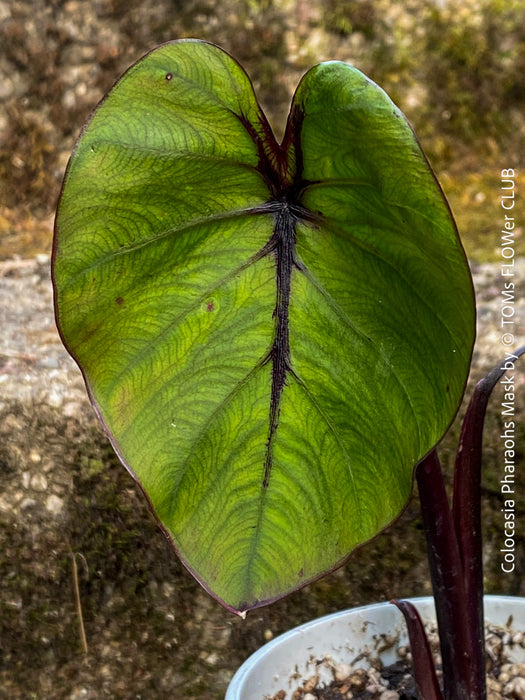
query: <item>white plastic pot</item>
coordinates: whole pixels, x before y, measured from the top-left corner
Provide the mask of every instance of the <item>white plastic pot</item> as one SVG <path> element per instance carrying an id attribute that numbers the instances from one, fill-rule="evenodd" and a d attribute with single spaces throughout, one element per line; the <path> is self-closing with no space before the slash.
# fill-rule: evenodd
<path id="1" fill-rule="evenodd" d="M 379 657 L 385 665 L 397 661 L 396 647 L 409 643 L 403 616 L 396 607 L 389 603 L 380 603 L 348 610 L 322 617 L 291 630 L 268 643 L 247 659 L 234 676 L 227 691 L 225 700 L 263 700 L 283 689 L 289 693 L 317 672 L 321 681 L 328 684 L 333 680 L 329 664 L 318 665 L 319 660 L 329 659 L 332 664 L 351 663 L 354 668 L 366 667 L 368 656 Z M 496 626 L 505 626 L 512 615 L 511 631 L 525 631 L 525 599 L 503 596 L 485 596 L 485 621 Z M 433 597 L 411 599 L 424 620 L 435 620 L 435 611 Z M 525 648 L 515 647 L 510 661 L 525 663 Z M 399 637 L 399 642 L 389 647 L 385 642 L 385 637 Z"/>

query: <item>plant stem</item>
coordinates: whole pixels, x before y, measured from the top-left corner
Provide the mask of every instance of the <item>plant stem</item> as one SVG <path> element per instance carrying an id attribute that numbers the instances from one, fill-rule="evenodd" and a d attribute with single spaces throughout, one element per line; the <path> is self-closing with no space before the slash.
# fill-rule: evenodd
<path id="1" fill-rule="evenodd" d="M 443 700 L 436 673 L 432 654 L 422 621 L 416 608 L 413 604 L 405 600 L 392 600 L 391 602 L 397 606 L 404 616 L 407 626 L 412 656 L 415 680 L 420 697 L 426 700 Z"/>
<path id="2" fill-rule="evenodd" d="M 466 594 L 467 618 L 473 638 L 484 652 L 483 570 L 481 524 L 481 479 L 482 433 L 486 407 L 492 389 L 502 373 L 498 370 L 492 372 L 477 384 L 467 410 L 463 423 L 456 459 L 454 477 L 453 516 L 454 526 L 462 563 Z M 485 671 L 483 663 L 477 670 L 479 675 L 477 682 L 478 688 L 485 684 Z"/>
<path id="3" fill-rule="evenodd" d="M 476 673 L 475 688 L 481 698 L 486 697 L 486 689 L 484 655 L 483 570 L 481 520 L 481 479 L 483 426 L 489 398 L 496 384 L 509 368 L 507 361 L 502 361 L 476 385 L 463 421 L 455 465 L 453 503 L 453 521 L 463 569 L 466 595 L 467 616 L 471 637 L 483 656 L 482 662 L 476 665 Z M 516 361 L 525 351 L 523 346 L 512 357 Z"/>
<path id="4" fill-rule="evenodd" d="M 479 678 L 478 667 L 483 664 L 483 652 L 471 637 L 471 626 L 468 622 L 467 598 L 462 563 L 451 511 L 446 493 L 440 463 L 436 452 L 434 449 L 417 467 L 416 474 L 427 541 L 427 552 L 435 602 L 442 657 L 445 700 L 481 700 L 485 697 L 482 691 L 476 688 L 476 679 Z"/>

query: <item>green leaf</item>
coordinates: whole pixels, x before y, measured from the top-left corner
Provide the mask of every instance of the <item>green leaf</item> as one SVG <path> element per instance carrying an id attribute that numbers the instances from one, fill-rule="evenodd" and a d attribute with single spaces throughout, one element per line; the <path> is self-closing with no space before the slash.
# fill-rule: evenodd
<path id="1" fill-rule="evenodd" d="M 203 42 L 187 40 L 162 45 L 133 66 L 100 104 L 82 134 L 69 164 L 57 214 L 53 269 L 58 324 L 65 343 L 84 373 L 89 393 L 119 455 L 143 487 L 162 526 L 189 570 L 227 607 L 240 612 L 280 597 L 341 564 L 354 548 L 373 537 L 397 517 L 410 496 L 414 465 L 439 441 L 454 415 L 464 388 L 474 336 L 474 302 L 469 270 L 447 204 L 406 120 L 385 93 L 355 68 L 335 61 L 309 70 L 296 91 L 282 145 L 277 144 L 242 68 L 221 49 Z"/>

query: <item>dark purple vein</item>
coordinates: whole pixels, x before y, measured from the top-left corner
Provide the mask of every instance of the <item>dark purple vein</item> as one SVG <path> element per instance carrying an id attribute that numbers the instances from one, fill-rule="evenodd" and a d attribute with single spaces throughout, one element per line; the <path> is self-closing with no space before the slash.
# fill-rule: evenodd
<path id="1" fill-rule="evenodd" d="M 292 268 L 303 269 L 302 264 L 295 257 L 296 237 L 295 227 L 299 220 L 316 225 L 319 217 L 300 205 L 301 192 L 307 184 L 302 178 L 303 163 L 300 142 L 301 127 L 304 115 L 297 106 L 290 115 L 282 145 L 278 144 L 264 115 L 260 112 L 258 123 L 253 123 L 243 114 L 235 114 L 249 134 L 257 148 L 259 160 L 257 168 L 267 184 L 271 196 L 264 206 L 265 211 L 274 213 L 274 232 L 264 250 L 274 255 L 276 267 L 276 305 L 274 310 L 275 332 L 273 344 L 264 362 L 272 362 L 272 378 L 269 413 L 269 427 L 262 484 L 263 490 L 268 488 L 273 462 L 275 438 L 279 424 L 281 400 L 288 373 L 293 373 L 290 357 L 289 328 L 289 309 Z"/>
<path id="2" fill-rule="evenodd" d="M 289 331 L 289 306 L 292 269 L 294 265 L 295 235 L 295 229 L 296 217 L 288 204 L 284 202 L 275 215 L 275 224 L 273 237 L 275 247 L 277 295 L 274 315 L 276 327 L 274 341 L 268 359 L 272 361 L 272 380 L 269 419 L 269 431 L 267 443 L 263 483 L 263 489 L 268 487 L 273 460 L 273 443 L 279 422 L 281 397 L 286 381 L 287 372 L 291 369 L 290 360 Z"/>

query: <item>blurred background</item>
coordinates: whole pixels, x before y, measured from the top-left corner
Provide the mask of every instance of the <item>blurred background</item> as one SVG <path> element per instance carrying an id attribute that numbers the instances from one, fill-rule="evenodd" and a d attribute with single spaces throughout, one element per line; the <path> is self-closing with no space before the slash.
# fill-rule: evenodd
<path id="1" fill-rule="evenodd" d="M 318 615 L 366 602 L 430 593 L 424 543 L 416 498 L 390 530 L 356 553 L 341 570 L 243 621 L 222 610 L 184 571 L 157 528 L 138 488 L 115 458 L 90 409 L 78 371 L 62 350 L 53 323 L 49 263 L 54 212 L 64 170 L 79 131 L 93 108 L 124 70 L 158 43 L 183 37 L 203 38 L 223 46 L 243 64 L 278 136 L 282 133 L 291 97 L 303 72 L 322 59 L 350 61 L 382 86 L 410 119 L 450 201 L 476 280 L 480 329 L 472 379 L 478 378 L 500 355 L 498 265 L 502 210 L 500 206 L 500 170 L 516 168 L 516 252 L 525 254 L 523 234 L 525 178 L 521 172 L 525 151 L 525 4 L 520 0 L 159 0 L 0 0 L 0 381 L 0 698 L 91 700 L 103 698 L 216 700 L 223 697 L 230 676 L 249 654 L 278 633 Z M 487 420 L 483 499 L 487 591 L 525 595 L 525 555 L 522 533 L 517 540 L 515 573 L 503 577 L 497 563 L 501 535 L 498 457 L 501 422 L 496 403 Z M 441 448 L 448 475 L 458 430 L 455 425 Z M 519 420 L 517 460 L 523 460 L 524 429 Z M 517 518 L 525 515 L 525 492 L 517 497 Z M 523 274 L 518 299 L 525 299 Z M 84 621 L 85 638 L 81 635 L 79 610 Z"/>
<path id="2" fill-rule="evenodd" d="M 525 151 L 525 9 L 522 0 L 410 0 L 404 3 L 382 0 L 0 0 L 0 257 L 50 249 L 51 223 L 62 174 L 80 128 L 99 99 L 128 66 L 158 43 L 182 37 L 197 37 L 217 43 L 234 55 L 251 75 L 256 92 L 277 133 L 281 133 L 291 97 L 300 77 L 310 66 L 322 60 L 339 59 L 353 63 L 386 90 L 411 121 L 451 201 L 470 257 L 479 261 L 492 258 L 498 241 L 493 229 L 501 168 L 518 167 Z"/>

